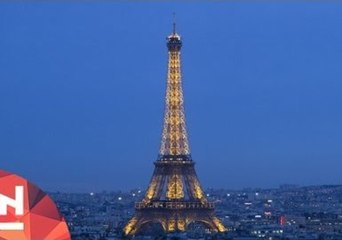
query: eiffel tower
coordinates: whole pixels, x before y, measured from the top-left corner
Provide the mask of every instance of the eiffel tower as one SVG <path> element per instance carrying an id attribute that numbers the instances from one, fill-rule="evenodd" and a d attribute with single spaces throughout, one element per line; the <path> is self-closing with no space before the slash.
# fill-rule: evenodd
<path id="1" fill-rule="evenodd" d="M 174 22 L 173 27 L 173 32 L 167 37 L 168 61 L 167 87 L 166 92 L 164 120 L 160 151 L 158 158 L 154 163 L 155 169 L 144 198 L 135 204 L 135 214 L 126 225 L 123 230 L 125 235 L 137 235 L 145 224 L 160 223 L 165 233 L 182 232 L 186 231 L 190 223 L 198 223 L 203 224 L 206 229 L 212 232 L 225 232 L 226 228 L 216 216 L 214 210 L 214 203 L 208 201 L 202 189 L 194 167 L 195 164 L 191 157 L 187 132 L 186 128 L 181 71 L 181 51 L 182 43 L 181 38 L 176 32 L 176 26 Z"/>

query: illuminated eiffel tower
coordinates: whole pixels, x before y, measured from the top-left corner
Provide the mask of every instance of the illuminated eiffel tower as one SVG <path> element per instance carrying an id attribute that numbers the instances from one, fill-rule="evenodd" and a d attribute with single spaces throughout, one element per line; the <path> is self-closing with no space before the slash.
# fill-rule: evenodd
<path id="1" fill-rule="evenodd" d="M 226 228 L 216 216 L 214 210 L 214 203 L 208 201 L 203 191 L 195 171 L 194 164 L 191 157 L 186 127 L 182 86 L 180 52 L 182 45 L 181 37 L 176 32 L 174 23 L 172 34 L 168 36 L 167 40 L 168 56 L 168 70 L 167 79 L 166 102 L 164 117 L 164 123 L 159 157 L 154 163 L 155 169 L 145 196 L 142 201 L 135 204 L 135 214 L 124 228 L 124 235 L 136 235 L 142 228 L 146 224 L 156 223 L 160 224 L 165 232 L 169 233 L 186 231 L 190 223 L 202 223 L 210 232 L 225 232 Z"/>

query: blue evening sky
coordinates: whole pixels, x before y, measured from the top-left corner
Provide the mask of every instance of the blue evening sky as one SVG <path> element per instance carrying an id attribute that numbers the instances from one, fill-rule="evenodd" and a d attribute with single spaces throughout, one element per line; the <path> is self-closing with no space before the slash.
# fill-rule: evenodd
<path id="1" fill-rule="evenodd" d="M 263 2 L 169 3 L 107 2 L 99 3 L 65 3 L 0 4 L 0 168 L 22 175 L 47 190 L 76 191 L 125 190 L 137 187 L 146 188 L 153 171 L 153 163 L 158 153 L 163 115 L 167 57 L 165 38 L 171 32 L 172 12 L 177 12 L 178 29 L 183 38 L 183 74 L 186 110 L 192 155 L 197 164 L 196 169 L 203 186 L 217 188 L 274 187 L 284 183 L 305 184 L 342 184 L 342 3 L 287 3 Z"/>

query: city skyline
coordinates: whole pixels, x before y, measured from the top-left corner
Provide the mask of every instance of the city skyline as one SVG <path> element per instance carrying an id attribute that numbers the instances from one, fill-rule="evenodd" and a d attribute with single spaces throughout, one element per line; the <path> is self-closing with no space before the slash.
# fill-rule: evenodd
<path id="1" fill-rule="evenodd" d="M 342 71 L 339 65 L 342 55 L 341 45 L 342 33 L 338 31 L 338 23 L 341 19 L 342 5 L 298 4 L 294 10 L 290 4 L 249 4 L 225 3 L 220 7 L 214 4 L 204 4 L 194 7 L 188 4 L 157 4 L 135 5 L 127 3 L 104 6 L 60 4 L 56 9 L 40 3 L 38 7 L 6 5 L 1 9 L 0 42 L 1 57 L 0 84 L 0 142 L 1 146 L 0 157 L 1 168 L 25 176 L 46 190 L 83 191 L 112 190 L 138 188 L 145 189 L 153 169 L 153 162 L 157 159 L 161 132 L 167 56 L 165 52 L 165 38 L 172 23 L 172 12 L 176 11 L 179 31 L 186 47 L 182 57 L 185 100 L 190 143 L 199 177 L 204 187 L 236 189 L 244 187 L 274 187 L 284 183 L 304 185 L 325 184 L 340 184 L 342 180 L 338 170 L 342 167 L 340 141 L 342 130 L 341 92 L 342 86 L 340 79 Z M 192 17 L 187 14 L 192 9 Z"/>

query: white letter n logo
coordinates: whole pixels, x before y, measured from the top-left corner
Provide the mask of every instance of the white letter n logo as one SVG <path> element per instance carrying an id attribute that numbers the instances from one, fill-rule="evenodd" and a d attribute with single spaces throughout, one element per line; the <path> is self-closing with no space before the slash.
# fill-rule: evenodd
<path id="1" fill-rule="evenodd" d="M 8 206 L 13 207 L 15 210 L 15 215 L 23 215 L 24 213 L 24 187 L 22 186 L 16 186 L 15 189 L 15 199 L 10 198 L 7 196 L 0 194 L 0 215 L 7 215 L 7 210 Z M 20 222 L 0 222 L 0 231 L 3 230 L 24 230 L 24 223 Z"/>

